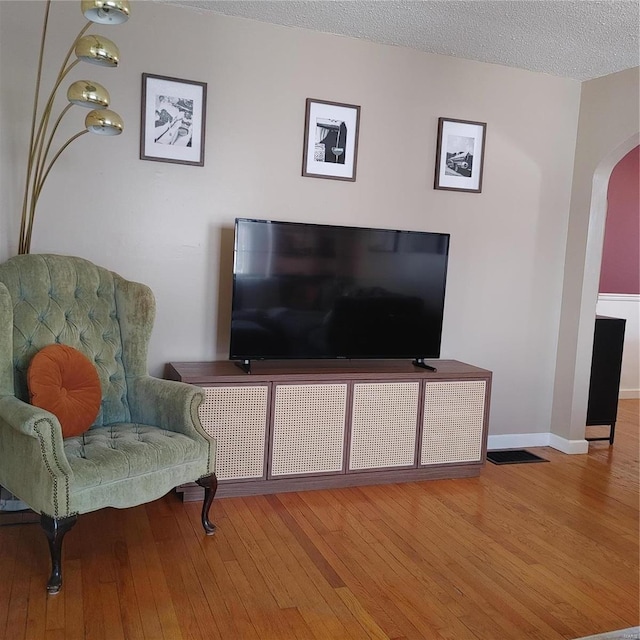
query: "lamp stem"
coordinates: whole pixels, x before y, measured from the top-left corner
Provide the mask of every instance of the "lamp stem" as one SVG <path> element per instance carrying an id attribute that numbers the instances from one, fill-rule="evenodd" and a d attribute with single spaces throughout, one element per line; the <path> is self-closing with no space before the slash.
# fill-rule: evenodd
<path id="1" fill-rule="evenodd" d="M 92 24 L 89 20 L 80 31 L 71 45 L 63 62 L 40 119 L 36 133 L 37 116 L 47 29 L 51 0 L 47 0 L 43 25 L 37 75 L 30 137 L 28 161 L 20 229 L 19 254 L 29 253 L 30 249 L 31 235 L 30 231 L 33 225 L 33 218 L 35 210 L 34 195 L 36 186 L 39 182 L 40 189 L 44 180 L 39 178 L 56 129 L 62 116 L 57 121 L 43 157 L 42 152 L 50 115 L 57 90 L 63 80 L 79 61 L 75 60 L 67 66 L 69 59 L 73 52 L 78 41 Z M 31 194 L 28 188 L 32 185 Z"/>
<path id="2" fill-rule="evenodd" d="M 43 187 L 45 181 L 55 162 L 66 148 L 75 140 L 81 136 L 89 132 L 86 128 L 74 135 L 65 142 L 53 157 L 39 182 L 34 181 L 30 205 L 29 218 L 27 228 L 25 244 L 27 250 L 30 246 L 31 242 L 32 230 L 35 216 L 35 212 L 40 193 Z"/>
<path id="3" fill-rule="evenodd" d="M 24 243 L 27 219 L 26 221 L 28 201 L 29 186 L 32 168 L 32 157 L 37 113 L 37 109 L 42 72 L 44 51 L 51 0 L 47 0 L 42 31 L 35 91 L 31 127 L 28 160 L 22 211 L 19 244 L 19 254 L 28 253 L 28 248 Z"/>

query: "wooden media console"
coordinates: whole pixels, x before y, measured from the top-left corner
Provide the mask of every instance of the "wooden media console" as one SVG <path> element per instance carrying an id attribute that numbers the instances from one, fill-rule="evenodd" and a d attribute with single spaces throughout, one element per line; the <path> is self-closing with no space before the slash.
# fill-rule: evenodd
<path id="1" fill-rule="evenodd" d="M 230 361 L 168 363 L 164 377 L 203 387 L 206 398 L 198 411 L 204 428 L 217 440 L 218 497 L 235 496 L 395 482 L 477 476 L 485 461 L 492 372 L 454 360 L 428 360 L 438 371 L 431 371 L 413 366 L 410 361 L 254 361 L 249 375 Z M 181 487 L 185 500 L 198 499 L 203 491 L 196 485 Z"/>

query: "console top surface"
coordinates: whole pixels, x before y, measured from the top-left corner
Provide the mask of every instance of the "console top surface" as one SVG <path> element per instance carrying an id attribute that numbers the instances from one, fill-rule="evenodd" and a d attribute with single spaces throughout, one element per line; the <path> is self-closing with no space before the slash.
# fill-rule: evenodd
<path id="1" fill-rule="evenodd" d="M 251 373 L 246 373 L 233 361 L 173 362 L 166 365 L 165 378 L 201 385 L 223 383 L 233 383 L 240 384 L 277 381 L 314 380 L 366 380 L 386 380 L 425 379 L 430 380 L 476 378 L 491 378 L 491 371 L 455 360 L 441 360 L 435 359 L 424 361 L 428 364 L 435 367 L 437 371 L 430 371 L 414 366 L 410 360 L 261 360 L 251 361 Z"/>

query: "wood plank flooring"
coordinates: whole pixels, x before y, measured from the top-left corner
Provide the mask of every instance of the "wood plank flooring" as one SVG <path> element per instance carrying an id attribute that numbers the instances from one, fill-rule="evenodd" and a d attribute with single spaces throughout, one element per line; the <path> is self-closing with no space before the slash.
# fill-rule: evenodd
<path id="1" fill-rule="evenodd" d="M 639 625 L 639 571 L 638 506 L 639 401 L 622 400 L 615 444 L 591 442 L 588 455 L 567 456 L 550 448 L 531 449 L 549 462 L 498 466 L 488 463 L 479 478 L 435 481 L 216 500 L 212 509 L 217 535 L 205 538 L 199 520 L 200 503 L 182 503 L 173 493 L 149 505 L 123 511 L 110 509 L 82 516 L 64 542 L 64 586 L 59 596 L 46 597 L 49 558 L 45 537 L 37 523 L 0 527 L 0 637 L 9 640 L 341 640 L 518 640 L 522 639 L 561 640 Z"/>

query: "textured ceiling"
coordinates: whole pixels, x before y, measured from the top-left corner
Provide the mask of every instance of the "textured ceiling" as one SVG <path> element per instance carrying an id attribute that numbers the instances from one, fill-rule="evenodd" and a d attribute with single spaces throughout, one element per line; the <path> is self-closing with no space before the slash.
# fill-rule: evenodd
<path id="1" fill-rule="evenodd" d="M 591 79 L 639 65 L 639 0 L 165 0 L 171 4 L 277 24 L 360 38 L 376 42 L 412 48 L 427 52 L 493 63 L 582 80 Z"/>

